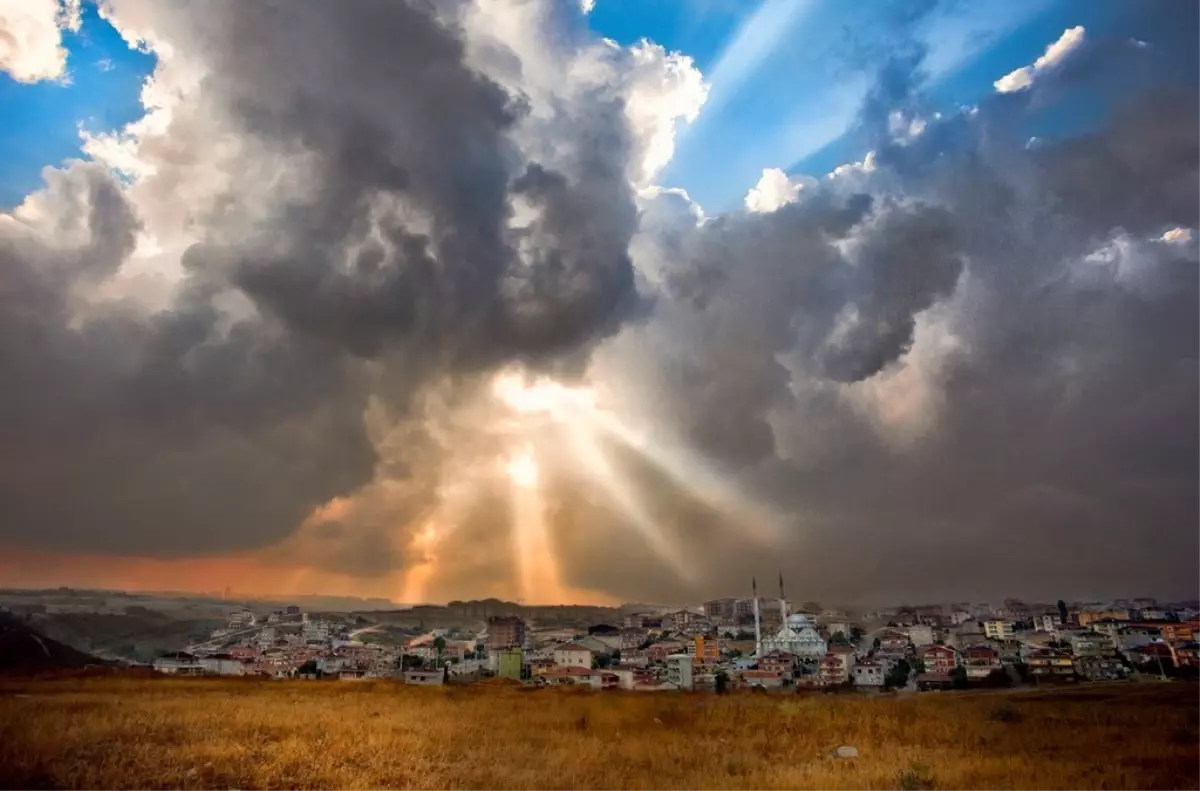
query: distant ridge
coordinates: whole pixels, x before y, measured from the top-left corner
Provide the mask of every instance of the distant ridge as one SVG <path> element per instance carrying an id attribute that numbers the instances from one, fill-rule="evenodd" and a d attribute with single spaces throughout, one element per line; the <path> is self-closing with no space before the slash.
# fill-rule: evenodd
<path id="1" fill-rule="evenodd" d="M 8 613 L 0 612 L 0 674 L 23 674 L 65 669 L 76 669 L 92 666 L 106 666 L 106 662 L 40 634 L 21 619 Z"/>

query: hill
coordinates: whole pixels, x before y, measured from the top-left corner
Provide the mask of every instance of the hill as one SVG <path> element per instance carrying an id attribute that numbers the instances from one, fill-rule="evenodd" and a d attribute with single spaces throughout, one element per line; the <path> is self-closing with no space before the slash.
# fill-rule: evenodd
<path id="1" fill-rule="evenodd" d="M 67 645 L 40 634 L 21 619 L 5 613 L 0 613 L 0 673 L 26 674 L 57 670 L 74 669 L 105 664 L 99 660 Z"/>

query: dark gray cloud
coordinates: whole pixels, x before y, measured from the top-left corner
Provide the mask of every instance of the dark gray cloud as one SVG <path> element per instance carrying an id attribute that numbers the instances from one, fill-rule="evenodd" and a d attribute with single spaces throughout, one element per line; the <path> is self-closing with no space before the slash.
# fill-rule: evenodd
<path id="1" fill-rule="evenodd" d="M 439 444 L 419 423 L 417 393 L 445 376 L 469 379 L 509 361 L 552 362 L 611 332 L 635 297 L 627 246 L 637 218 L 624 174 L 630 136 L 620 102 L 608 96 L 590 112 L 590 137 L 560 164 L 530 160 L 511 139 L 524 102 L 468 66 L 455 3 L 320 4 L 218 2 L 213 4 L 113 2 L 115 13 L 173 49 L 158 79 L 169 81 L 181 62 L 204 72 L 164 136 L 145 145 L 158 172 L 138 186 L 142 209 L 153 212 L 201 192 L 188 225 L 196 240 L 180 259 L 186 276 L 168 307 L 148 313 L 123 301 L 87 307 L 76 293 L 82 284 L 103 284 L 131 253 L 140 222 L 115 179 L 100 165 L 78 163 L 51 175 L 41 200 L 60 224 L 80 229 L 84 243 L 60 250 L 57 228 L 4 236 L 3 354 L 1 519 L 6 542 L 68 550 L 161 554 L 264 547 L 290 534 L 316 506 L 371 482 L 376 471 L 411 488 L 427 484 L 439 461 Z M 316 560 L 372 573 L 404 562 L 377 547 L 427 510 L 432 496 L 406 491 L 399 499 L 375 494 L 377 508 L 360 508 L 351 546 L 330 549 Z M 381 461 L 362 421 L 372 396 L 382 401 L 409 441 L 402 451 Z M 203 166 L 206 145 L 230 153 Z M 532 212 L 532 219 L 514 225 L 513 211 Z"/>
<path id="2" fill-rule="evenodd" d="M 459 30 L 463 3 L 112 3 L 125 20 L 173 43 L 163 82 L 201 72 L 162 138 L 145 143 L 159 171 L 127 190 L 96 164 L 50 172 L 36 229 L 0 225 L 0 367 L 7 381 L 0 391 L 0 542 L 59 550 L 173 554 L 276 547 L 280 558 L 376 580 L 415 562 L 405 541 L 438 512 L 443 487 L 478 460 L 503 459 L 512 439 L 497 412 L 474 399 L 494 371 L 514 361 L 575 377 L 592 368 L 636 404 L 637 416 L 783 515 L 779 543 L 756 546 L 739 515 L 709 505 L 634 452 L 610 448 L 657 523 L 698 575 L 692 586 L 669 573 L 599 484 L 561 455 L 548 479 L 549 523 L 565 586 L 633 599 L 682 599 L 744 591 L 747 578 L 782 568 L 799 599 L 863 601 L 934 598 L 1194 593 L 1198 572 L 1197 239 L 1168 231 L 1197 225 L 1197 102 L 1185 79 L 1126 42 L 1094 40 L 1021 93 L 988 96 L 976 110 L 933 118 L 921 89 L 921 48 L 903 40 L 883 63 L 855 131 L 874 158 L 802 189 L 797 201 L 770 213 L 698 217 L 684 196 L 666 191 L 636 207 L 628 179 L 644 142 L 633 139 L 619 91 L 588 86 L 547 101 L 545 67 Z M 516 590 L 506 492 L 493 479 L 442 534 L 430 589 L 449 598 Z M 177 194 L 190 236 L 174 298 L 156 310 L 96 297 Z M 1097 129 L 1029 144 L 1029 128 L 1079 91 L 1096 90 L 1118 71 L 1126 95 Z M 321 520 L 304 519 L 333 498 L 345 498 Z M 892 25 L 907 31 L 927 7 Z"/>

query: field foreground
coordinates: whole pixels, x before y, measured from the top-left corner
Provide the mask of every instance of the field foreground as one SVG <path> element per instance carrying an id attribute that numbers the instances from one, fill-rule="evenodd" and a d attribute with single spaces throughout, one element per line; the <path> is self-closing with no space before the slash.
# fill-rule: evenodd
<path id="1" fill-rule="evenodd" d="M 1197 687 L 1190 684 L 1132 684 L 1082 687 L 1068 691 L 992 694 L 933 693 L 894 699 L 845 696 L 688 695 L 516 689 L 496 686 L 415 688 L 384 682 L 369 683 L 154 679 L 108 676 L 92 678 L 0 681 L 0 786 L 11 788 L 1081 788 L 1198 788 L 1200 784 Z M 858 748 L 857 759 L 831 756 L 841 744 Z"/>

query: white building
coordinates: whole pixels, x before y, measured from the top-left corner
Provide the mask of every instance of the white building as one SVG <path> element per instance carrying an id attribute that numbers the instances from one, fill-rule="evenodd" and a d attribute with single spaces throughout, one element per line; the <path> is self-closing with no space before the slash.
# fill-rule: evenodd
<path id="1" fill-rule="evenodd" d="M 276 638 L 276 631 L 274 626 L 268 626 L 262 628 L 258 636 L 258 643 L 260 647 L 265 648 L 273 646 Z"/>
<path id="2" fill-rule="evenodd" d="M 851 626 L 848 622 L 839 620 L 835 620 L 826 622 L 825 629 L 831 637 L 839 633 L 849 639 L 852 635 L 852 630 Z"/>
<path id="3" fill-rule="evenodd" d="M 443 684 L 444 680 L 444 670 L 440 668 L 433 670 L 413 670 L 405 671 L 403 675 L 405 684 L 433 686 L 438 686 Z"/>
<path id="4" fill-rule="evenodd" d="M 984 622 L 985 634 L 988 639 L 1002 640 L 1009 640 L 1014 638 L 1014 627 L 1011 621 L 996 619 L 991 619 Z"/>
<path id="5" fill-rule="evenodd" d="M 689 690 L 693 689 L 692 665 L 692 657 L 687 654 L 674 654 L 666 656 L 667 674 L 667 681 L 680 689 Z"/>
<path id="6" fill-rule="evenodd" d="M 593 662 L 593 652 L 586 647 L 575 643 L 570 643 L 555 647 L 553 656 L 555 665 L 559 667 L 577 667 L 591 669 Z"/>
<path id="7" fill-rule="evenodd" d="M 1045 632 L 1056 632 L 1058 624 L 1058 617 L 1051 614 L 1043 614 L 1034 618 L 1034 624 L 1035 630 Z"/>
<path id="8" fill-rule="evenodd" d="M 872 660 L 865 660 L 853 666 L 853 678 L 855 686 L 868 687 L 883 687 L 888 669 L 883 663 Z"/>
<path id="9" fill-rule="evenodd" d="M 972 619 L 971 613 L 963 610 L 957 610 L 951 613 L 951 620 L 952 624 L 957 625 L 964 623 Z"/>

